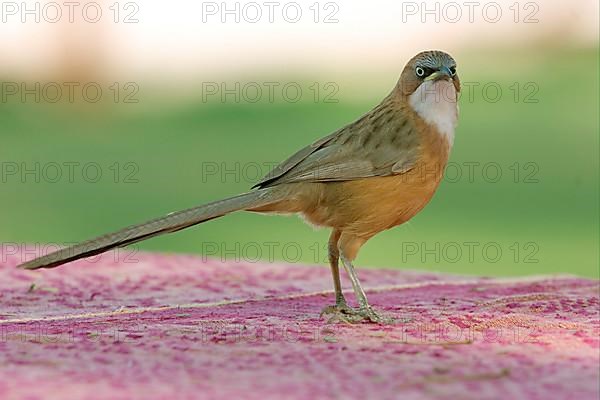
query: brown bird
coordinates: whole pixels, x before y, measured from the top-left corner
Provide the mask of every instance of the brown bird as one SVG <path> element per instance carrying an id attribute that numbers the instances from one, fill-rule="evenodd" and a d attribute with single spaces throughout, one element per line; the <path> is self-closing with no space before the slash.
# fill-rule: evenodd
<path id="1" fill-rule="evenodd" d="M 27 269 L 52 268 L 71 261 L 97 254 L 166 233 L 174 232 L 240 210 L 263 213 L 300 213 L 313 225 L 333 228 L 328 245 L 330 266 L 333 275 L 336 303 L 322 310 L 334 318 L 352 322 L 363 321 L 382 322 L 386 320 L 372 309 L 362 288 L 352 263 L 362 245 L 377 233 L 408 221 L 428 203 L 440 183 L 453 141 L 458 115 L 457 98 L 461 88 L 454 59 L 442 51 L 427 51 L 418 54 L 408 62 L 392 92 L 375 108 L 354 122 L 300 150 L 275 168 L 247 193 L 178 212 L 86 241 L 19 265 Z M 348 306 L 341 289 L 338 262 L 340 258 L 352 283 L 359 307 L 355 309 Z"/>

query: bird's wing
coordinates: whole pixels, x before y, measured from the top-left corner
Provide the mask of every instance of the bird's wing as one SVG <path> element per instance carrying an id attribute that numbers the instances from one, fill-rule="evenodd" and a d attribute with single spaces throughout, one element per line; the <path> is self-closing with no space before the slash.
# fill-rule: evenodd
<path id="1" fill-rule="evenodd" d="M 353 123 L 328 136 L 302 149 L 276 167 L 255 186 L 261 188 L 273 186 L 284 183 L 303 182 L 321 182 L 342 181 L 377 176 L 384 176 L 402 173 L 412 168 L 417 160 L 420 146 L 420 138 L 410 120 L 404 114 L 403 110 L 399 109 L 389 102 L 384 102 L 372 111 Z"/>

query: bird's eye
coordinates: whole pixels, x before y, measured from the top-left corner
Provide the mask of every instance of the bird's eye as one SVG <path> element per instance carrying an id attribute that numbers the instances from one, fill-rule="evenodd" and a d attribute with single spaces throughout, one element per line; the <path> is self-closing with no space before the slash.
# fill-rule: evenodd
<path id="1" fill-rule="evenodd" d="M 452 75 L 452 76 L 456 75 L 456 68 L 457 67 L 453 66 L 449 68 Z"/>
<path id="2" fill-rule="evenodd" d="M 417 76 L 421 78 L 425 76 L 425 69 L 421 67 L 416 67 L 416 69 L 415 71 Z"/>

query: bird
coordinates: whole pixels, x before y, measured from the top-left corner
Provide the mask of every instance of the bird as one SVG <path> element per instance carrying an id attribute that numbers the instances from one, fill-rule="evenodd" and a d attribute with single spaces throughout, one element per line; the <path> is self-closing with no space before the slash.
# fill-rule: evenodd
<path id="1" fill-rule="evenodd" d="M 458 120 L 460 85 L 456 61 L 448 54 L 437 49 L 418 53 L 407 62 L 391 92 L 374 108 L 353 122 L 299 150 L 274 168 L 246 193 L 173 213 L 88 240 L 23 263 L 18 267 L 30 270 L 54 267 L 163 234 L 174 232 L 238 211 L 272 214 L 300 214 L 312 225 L 331 229 L 328 244 L 328 258 L 333 280 L 335 303 L 324 308 L 321 314 L 338 321 L 384 323 L 391 320 L 371 306 L 360 282 L 353 263 L 361 247 L 371 238 L 383 231 L 405 223 L 423 209 L 438 188 L 453 145 Z M 350 280 L 358 307 L 349 306 L 342 291 L 339 264 L 340 260 Z"/>

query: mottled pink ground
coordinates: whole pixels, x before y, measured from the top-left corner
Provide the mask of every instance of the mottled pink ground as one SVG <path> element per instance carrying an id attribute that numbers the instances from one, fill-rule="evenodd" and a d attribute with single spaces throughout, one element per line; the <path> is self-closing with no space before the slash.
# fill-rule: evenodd
<path id="1" fill-rule="evenodd" d="M 93 263 L 82 261 L 53 270 L 34 272 L 14 269 L 25 257 L 12 249 L 0 257 L 0 399 L 331 399 L 599 399 L 600 333 L 599 282 L 572 277 L 513 279 L 488 279 L 402 271 L 363 269 L 359 271 L 373 306 L 398 319 L 396 324 L 387 326 L 330 324 L 319 318 L 320 309 L 333 301 L 329 269 L 297 265 L 220 263 L 190 256 L 138 254 L 134 263 L 115 263 L 108 255 Z"/>

